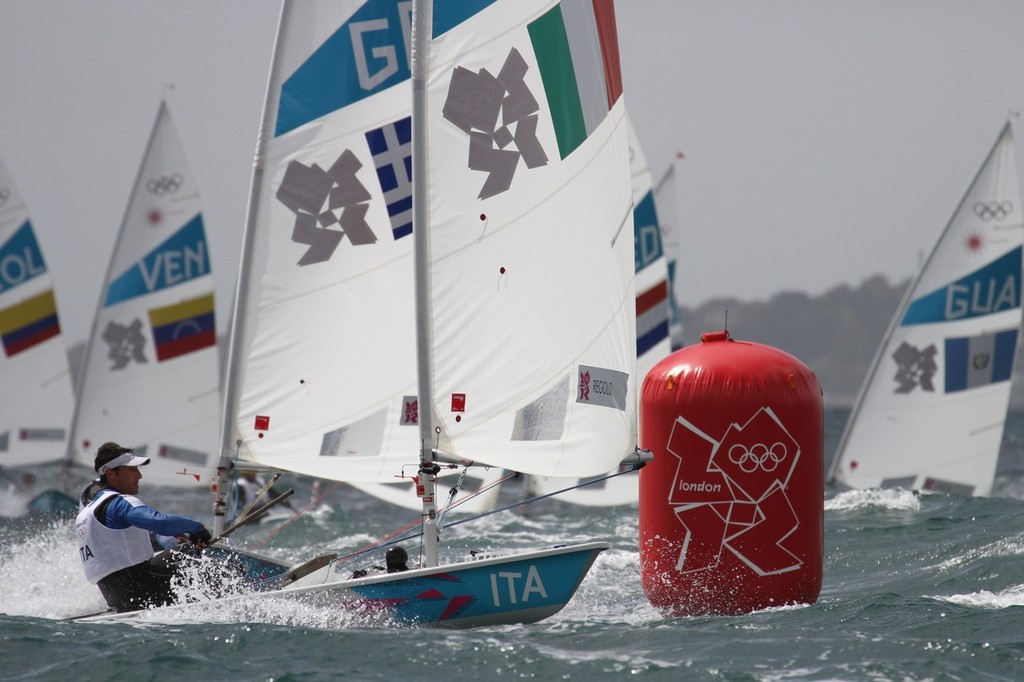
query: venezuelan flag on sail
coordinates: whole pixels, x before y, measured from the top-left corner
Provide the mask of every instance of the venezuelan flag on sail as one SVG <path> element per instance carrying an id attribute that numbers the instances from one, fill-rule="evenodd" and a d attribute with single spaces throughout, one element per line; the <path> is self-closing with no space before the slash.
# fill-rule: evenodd
<path id="1" fill-rule="evenodd" d="M 11 357 L 60 334 L 60 330 L 53 290 L 51 289 L 0 311 L 0 339 L 7 357 Z"/>
<path id="2" fill-rule="evenodd" d="M 613 2 L 609 0 L 564 0 L 527 26 L 528 28 L 550 110 L 561 158 L 565 159 L 598 127 L 623 92 Z"/>
<path id="3" fill-rule="evenodd" d="M 216 333 L 214 313 L 214 297 L 212 293 L 168 306 L 149 310 L 149 318 L 153 331 L 157 360 L 160 362 L 208 347 L 216 345 Z"/>

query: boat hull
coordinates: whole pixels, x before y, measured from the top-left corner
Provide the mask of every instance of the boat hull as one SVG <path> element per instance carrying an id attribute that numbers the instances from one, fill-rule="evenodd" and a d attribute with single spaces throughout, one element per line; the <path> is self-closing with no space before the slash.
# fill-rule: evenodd
<path id="1" fill-rule="evenodd" d="M 84 622 L 123 622 L 143 618 L 147 621 L 174 620 L 179 618 L 196 619 L 196 607 L 217 607 L 218 603 L 251 599 L 288 599 L 314 606 L 339 609 L 339 624 L 365 621 L 410 626 L 422 626 L 458 629 L 497 625 L 533 623 L 554 615 L 568 603 L 600 553 L 610 547 L 607 542 L 594 542 L 502 556 L 482 558 L 430 568 L 347 579 L 351 569 L 337 564 L 327 566 L 282 589 L 265 591 L 197 604 L 187 604 L 127 613 L 108 613 L 77 619 Z"/>

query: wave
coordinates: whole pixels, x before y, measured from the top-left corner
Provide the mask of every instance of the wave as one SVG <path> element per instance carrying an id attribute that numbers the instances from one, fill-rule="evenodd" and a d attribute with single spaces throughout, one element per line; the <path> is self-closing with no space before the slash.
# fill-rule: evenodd
<path id="1" fill-rule="evenodd" d="M 897 511 L 920 511 L 920 498 L 918 494 L 912 491 L 900 488 L 892 489 L 871 489 L 846 491 L 836 494 L 833 498 L 825 500 L 824 510 L 829 511 L 840 511 L 879 508 Z"/>
<path id="2" fill-rule="evenodd" d="M 941 596 L 933 596 L 934 599 L 953 603 L 965 606 L 992 609 L 999 609 L 1017 606 L 1024 606 L 1024 585 L 1016 585 L 997 592 L 982 590 L 968 594 Z"/>

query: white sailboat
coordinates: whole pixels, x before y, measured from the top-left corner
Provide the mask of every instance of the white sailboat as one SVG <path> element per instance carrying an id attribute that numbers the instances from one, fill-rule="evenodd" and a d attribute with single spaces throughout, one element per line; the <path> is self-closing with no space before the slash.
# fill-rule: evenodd
<path id="1" fill-rule="evenodd" d="M 422 555 L 417 569 L 350 579 L 350 569 L 337 561 L 280 589 L 230 599 L 289 598 L 349 611 L 386 614 L 397 622 L 452 627 L 535 622 L 561 610 L 607 543 L 593 542 L 483 558 L 439 556 L 435 474 L 445 461 L 475 461 L 534 474 L 573 477 L 597 475 L 636 453 L 635 300 L 629 168 L 612 4 L 525 0 L 419 3 L 398 2 L 322 0 L 284 3 L 253 182 L 229 355 L 222 490 L 230 467 L 263 467 L 346 481 L 384 482 L 405 470 L 418 474 L 423 491 Z M 363 216 L 391 209 L 392 231 L 374 234 Z M 394 195 L 395 177 L 412 163 L 414 186 Z M 384 116 L 390 106 L 401 113 L 411 92 L 414 97 L 412 121 Z M 416 341 L 412 360 L 403 357 L 409 335 Z M 412 286 L 392 286 L 392 278 L 413 277 Z M 131 619 L 138 614 L 112 614 L 100 619 Z"/>
<path id="2" fill-rule="evenodd" d="M 651 172 L 631 120 L 627 115 L 633 203 L 636 288 L 637 367 L 638 383 L 642 382 L 648 371 L 671 352 L 672 291 L 667 248 L 664 238 L 666 234 L 660 202 L 665 200 L 665 195 L 658 196 L 653 185 Z"/>
<path id="3" fill-rule="evenodd" d="M 148 484 L 179 487 L 209 486 L 218 456 L 215 447 L 219 426 L 220 402 L 213 280 L 199 194 L 165 103 L 161 104 L 122 223 L 101 294 L 76 391 L 77 398 L 69 446 L 69 461 L 92 469 L 96 447 L 109 440 L 132 447 L 137 454 L 152 458 L 144 473 Z"/>
<path id="4" fill-rule="evenodd" d="M 662 239 L 665 233 L 661 220 L 660 201 L 655 195 L 650 169 L 628 113 L 626 117 L 632 185 L 636 289 L 637 375 L 639 383 L 652 367 L 671 352 L 670 336 L 671 308 L 671 283 L 666 252 Z M 569 504 L 599 507 L 637 504 L 638 498 L 638 479 L 635 471 L 607 472 L 591 481 L 533 476 L 525 476 L 524 489 L 526 497 L 537 497 L 557 494 L 557 500 Z"/>
<path id="5" fill-rule="evenodd" d="M 0 161 L 0 386 L 0 467 L 21 467 L 59 461 L 64 457 L 73 402 L 73 395 L 66 348 L 61 332 L 53 283 L 25 204 L 5 166 Z"/>
<path id="6" fill-rule="evenodd" d="M 831 481 L 843 488 L 895 487 L 983 496 L 991 492 L 1003 434 L 1022 319 L 1021 280 L 1024 222 L 1012 131 L 1008 122 L 906 293 L 875 358 L 840 441 L 831 472 Z"/>
<path id="7" fill-rule="evenodd" d="M 561 610 L 607 543 L 593 542 L 516 554 L 440 561 L 433 475 L 444 460 L 471 460 L 541 475 L 576 477 L 600 474 L 636 452 L 635 301 L 629 170 L 612 4 L 521 0 L 415 3 L 411 22 L 408 2 L 332 2 L 284 4 L 255 175 L 232 334 L 223 469 L 243 463 L 331 478 L 372 482 L 388 480 L 405 467 L 419 474 L 423 492 L 423 551 L 419 569 L 352 579 L 344 566 L 331 564 L 270 595 L 386 614 L 400 622 L 454 627 L 533 622 Z M 387 234 L 369 234 L 362 216 L 403 206 L 376 185 L 394 179 L 374 157 L 383 136 L 389 150 L 409 139 L 370 97 L 407 99 L 411 72 L 413 98 L 412 149 L 389 152 L 390 164 L 414 164 L 414 250 L 407 249 L 408 217 Z M 415 307 L 393 291 L 390 278 L 411 276 L 408 257 L 415 260 Z M 406 347 L 397 334 L 412 334 L 417 346 L 412 364 L 399 355 Z M 379 32 L 373 49 L 364 40 L 368 31 Z"/>

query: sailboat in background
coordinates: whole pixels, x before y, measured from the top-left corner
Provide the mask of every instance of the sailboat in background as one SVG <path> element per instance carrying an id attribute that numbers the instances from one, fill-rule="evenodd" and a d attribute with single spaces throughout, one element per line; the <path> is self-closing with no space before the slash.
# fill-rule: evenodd
<path id="1" fill-rule="evenodd" d="M 840 441 L 831 471 L 831 481 L 843 488 L 893 487 L 983 496 L 991 494 L 1002 438 L 1022 320 L 1022 250 L 1024 246 L 1024 221 L 1012 131 L 1008 122 L 943 232 L 906 293 L 875 358 Z"/>
<path id="2" fill-rule="evenodd" d="M 673 351 L 683 347 L 683 327 L 677 297 L 677 286 L 679 270 L 679 260 L 682 252 L 681 239 L 681 226 L 679 222 L 678 193 L 676 182 L 676 164 L 685 157 L 682 152 L 676 152 L 675 157 L 654 187 L 654 202 L 658 208 L 658 218 L 668 274 L 669 288 L 669 334 Z"/>
<path id="3" fill-rule="evenodd" d="M 664 194 L 658 198 L 653 188 L 650 169 L 631 120 L 627 114 L 627 118 L 633 203 L 636 291 L 637 377 L 640 384 L 650 369 L 671 352 L 670 334 L 672 311 L 672 285 L 665 241 L 665 227 L 662 222 L 663 212 L 658 202 L 666 199 Z"/>
<path id="4" fill-rule="evenodd" d="M 608 471 L 625 457 L 636 457 L 636 355 L 632 209 L 613 5 L 605 0 L 584 4 L 549 0 L 415 3 L 393 1 L 332 1 L 284 3 L 253 181 L 231 337 L 218 507 L 222 507 L 228 469 L 257 466 L 346 481 L 386 482 L 406 468 L 417 474 L 424 489 L 421 568 L 354 579 L 339 561 L 268 594 L 387 614 L 399 621 L 453 627 L 532 622 L 557 613 L 568 601 L 607 542 L 594 542 L 439 564 L 435 475 L 445 461 L 480 463 L 542 475 L 580 477 Z M 387 213 L 392 229 L 378 234 L 366 216 Z M 412 120 L 405 111 L 410 92 L 415 93 Z"/>
<path id="5" fill-rule="evenodd" d="M 652 175 L 628 112 L 626 118 L 632 186 L 634 230 L 634 255 L 636 282 L 636 331 L 637 375 L 639 383 L 651 368 L 670 353 L 671 288 L 666 253 L 662 240 L 665 231 L 662 225 L 660 206 L 652 187 Z M 638 500 L 638 480 L 635 471 L 624 470 L 620 472 L 608 472 L 592 482 L 549 477 L 525 476 L 524 493 L 527 498 L 558 494 L 557 500 L 564 503 L 598 507 L 636 504 Z"/>
<path id="6" fill-rule="evenodd" d="M 73 407 L 73 395 L 66 348 L 61 333 L 53 284 L 25 204 L 5 166 L 0 161 L 0 384 L 5 388 L 0 394 L 0 467 L 29 467 L 61 460 L 67 451 L 67 430 Z"/>
<path id="7" fill-rule="evenodd" d="M 162 101 L 131 195 L 109 265 L 76 389 L 77 398 L 68 449 L 70 462 L 92 469 L 95 449 L 105 441 L 115 441 L 133 448 L 137 454 L 152 458 L 144 476 L 151 485 L 181 487 L 209 486 L 219 454 L 216 449 L 220 403 L 213 278 L 199 195 L 166 104 Z"/>
<path id="8" fill-rule="evenodd" d="M 476 466 L 468 469 L 462 465 L 451 469 L 438 472 L 438 483 L 447 487 L 447 497 L 439 501 L 440 507 L 462 514 L 478 514 L 496 509 L 502 482 L 511 477 L 505 470 L 497 467 Z M 422 504 L 418 491 L 419 476 L 405 472 L 391 482 L 383 483 L 348 482 L 348 485 L 377 499 L 410 510 L 419 510 Z"/>

